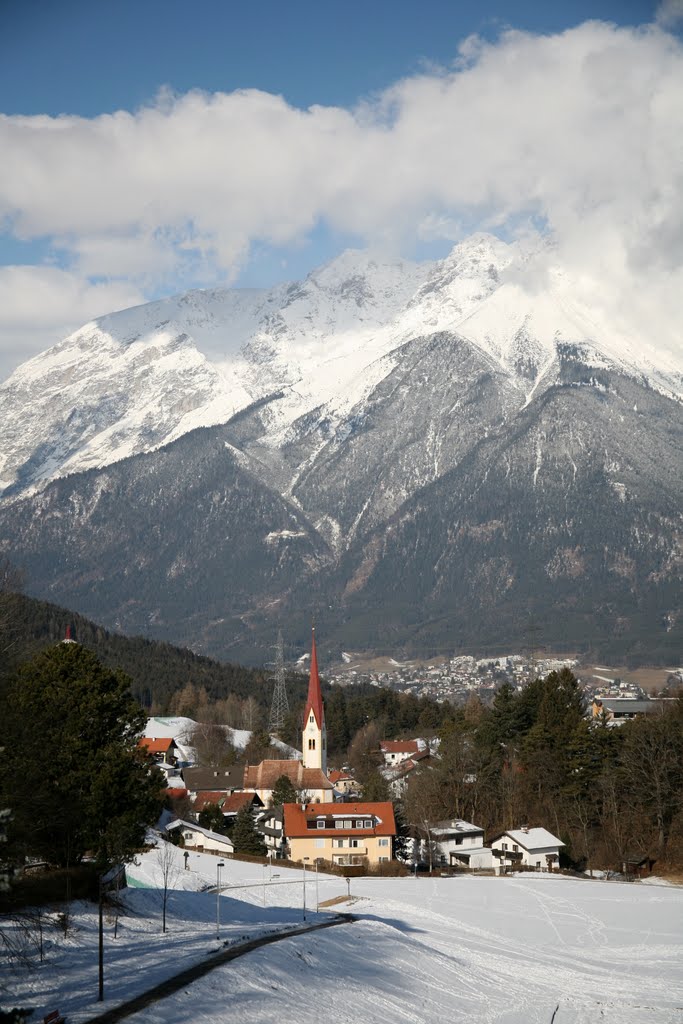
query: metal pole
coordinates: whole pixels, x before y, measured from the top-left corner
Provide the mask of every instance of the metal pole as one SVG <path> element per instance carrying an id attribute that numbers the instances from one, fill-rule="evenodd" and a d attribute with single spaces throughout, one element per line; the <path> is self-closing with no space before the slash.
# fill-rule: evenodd
<path id="1" fill-rule="evenodd" d="M 98 1001 L 104 1001 L 104 986 L 103 963 L 104 952 L 103 931 L 103 898 L 102 879 L 100 876 L 99 883 L 99 953 L 98 976 Z"/>
<path id="2" fill-rule="evenodd" d="M 219 861 L 217 864 L 217 879 L 216 902 L 216 935 L 218 941 L 220 938 L 220 873 L 221 869 L 224 865 L 224 863 Z"/>
<path id="3" fill-rule="evenodd" d="M 350 877 L 346 877 L 347 885 L 347 889 L 348 897 L 349 901 L 351 896 L 350 891 L 350 881 L 351 881 Z"/>
<path id="4" fill-rule="evenodd" d="M 304 859 L 303 866 L 303 920 L 306 921 L 306 865 Z"/>
<path id="5" fill-rule="evenodd" d="M 319 864 L 319 860 L 317 857 L 315 862 L 316 870 L 316 874 L 315 878 L 316 884 L 316 914 L 320 913 L 319 912 L 319 883 L 318 874 Z"/>
<path id="6" fill-rule="evenodd" d="M 262 867 L 263 894 L 263 906 L 266 907 L 266 867 L 265 863 Z"/>

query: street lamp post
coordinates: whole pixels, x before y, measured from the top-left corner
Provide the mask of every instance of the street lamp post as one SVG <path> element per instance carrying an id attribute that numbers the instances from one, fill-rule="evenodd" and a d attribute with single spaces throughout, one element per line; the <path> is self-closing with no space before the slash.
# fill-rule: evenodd
<path id="1" fill-rule="evenodd" d="M 104 1001 L 104 943 L 103 920 L 103 888 L 102 877 L 100 874 L 99 879 L 99 913 L 98 936 L 98 1002 Z"/>
<path id="2" fill-rule="evenodd" d="M 348 898 L 350 902 L 350 884 L 351 880 L 349 876 L 348 875 L 346 879 L 347 884 L 347 888 Z"/>
<path id="3" fill-rule="evenodd" d="M 217 861 L 217 877 L 216 900 L 216 936 L 219 941 L 220 938 L 220 876 L 221 868 L 225 866 L 223 861 Z"/>
<path id="4" fill-rule="evenodd" d="M 263 894 L 263 906 L 266 907 L 266 865 L 265 862 L 262 866 L 262 872 Z"/>
<path id="5" fill-rule="evenodd" d="M 315 858 L 316 876 L 315 874 L 316 890 L 316 914 L 320 913 L 319 912 L 319 881 L 318 876 L 319 862 L 320 858 Z"/>
<path id="6" fill-rule="evenodd" d="M 304 857 L 303 860 L 303 920 L 306 921 L 306 863 L 309 859 L 308 857 Z"/>

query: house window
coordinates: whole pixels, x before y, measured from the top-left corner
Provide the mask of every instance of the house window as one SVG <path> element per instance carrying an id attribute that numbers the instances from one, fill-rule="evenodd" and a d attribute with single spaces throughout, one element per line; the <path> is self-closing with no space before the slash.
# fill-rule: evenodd
<path id="1" fill-rule="evenodd" d="M 379 862 L 388 862 L 389 858 L 385 856 L 380 856 L 379 858 Z"/>
<path id="2" fill-rule="evenodd" d="M 336 829 L 340 829 L 344 828 L 344 823 L 343 821 L 339 819 L 335 821 L 335 827 Z"/>
<path id="3" fill-rule="evenodd" d="M 364 820 L 363 825 L 363 827 L 368 828 L 372 828 L 372 820 Z"/>
<path id="4" fill-rule="evenodd" d="M 309 738 L 308 743 L 308 749 L 310 750 L 314 750 L 315 748 L 315 742 L 316 742 L 314 738 Z"/>
<path id="5" fill-rule="evenodd" d="M 351 829 L 353 827 L 353 823 L 352 820 L 346 819 L 343 822 L 343 827 L 347 829 Z"/>
<path id="6" fill-rule="evenodd" d="M 316 826 L 319 829 L 324 829 L 326 824 L 324 820 L 321 819 L 317 821 Z"/>
<path id="7" fill-rule="evenodd" d="M 309 723 L 312 724 L 314 723 L 314 716 L 312 713 L 309 718 Z"/>
<path id="8" fill-rule="evenodd" d="M 388 846 L 389 840 L 386 838 L 383 838 L 379 839 L 378 844 L 380 847 L 384 847 Z"/>
<path id="9" fill-rule="evenodd" d="M 355 838 L 351 838 L 353 839 L 350 839 L 349 844 L 351 848 L 358 848 L 359 846 L 359 840 Z"/>
<path id="10" fill-rule="evenodd" d="M 345 839 L 337 839 L 333 840 L 333 846 L 335 846 L 338 848 L 343 848 L 345 843 Z"/>
<path id="11" fill-rule="evenodd" d="M 518 844 L 513 844 L 512 848 L 513 852 L 518 852 Z"/>
<path id="12" fill-rule="evenodd" d="M 506 852 L 508 848 L 508 844 L 504 842 L 503 844 L 502 842 L 502 849 Z"/>
<path id="13" fill-rule="evenodd" d="M 325 839 L 323 838 L 316 838 L 315 841 L 315 847 L 318 848 L 324 848 L 325 844 Z"/>
<path id="14" fill-rule="evenodd" d="M 463 843 L 463 837 L 459 835 L 455 837 L 455 844 L 456 846 L 464 844 Z"/>

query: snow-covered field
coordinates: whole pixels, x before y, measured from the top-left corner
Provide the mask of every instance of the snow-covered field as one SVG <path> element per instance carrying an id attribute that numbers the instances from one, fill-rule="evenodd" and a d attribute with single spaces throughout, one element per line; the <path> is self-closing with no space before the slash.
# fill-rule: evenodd
<path id="1" fill-rule="evenodd" d="M 171 996 L 128 1018 L 135 1024 L 228 1024 L 305 1024 L 327 1020 L 338 1022 L 421 1022 L 435 1020 L 473 1024 L 646 1024 L 683 1022 L 683 888 L 529 875 L 509 878 L 352 879 L 351 908 L 345 899 L 337 909 L 352 910 L 359 920 L 325 931 L 285 939 L 220 967 Z M 178 866 L 168 909 L 168 932 L 162 936 L 158 858 L 154 852 L 144 855 L 128 874 L 135 885 L 125 893 L 127 910 L 114 940 L 112 920 L 105 922 L 105 1004 L 97 1004 L 97 913 L 79 904 L 74 928 L 65 942 L 52 930 L 46 961 L 30 972 L 2 965 L 2 1003 L 34 1006 L 39 1016 L 56 1007 L 76 1024 L 135 995 L 228 944 L 302 923 L 302 872 L 276 868 L 271 882 L 267 868 L 228 860 L 222 872 L 220 944 L 216 938 L 216 893 L 202 890 L 216 883 L 216 857 L 191 853 L 189 871 L 183 870 L 182 851 L 174 851 Z M 320 902 L 347 895 L 345 880 L 320 874 L 317 886 Z M 316 875 L 309 870 L 306 889 L 309 921 L 316 920 Z M 319 912 L 318 920 L 334 913 L 334 907 Z"/>

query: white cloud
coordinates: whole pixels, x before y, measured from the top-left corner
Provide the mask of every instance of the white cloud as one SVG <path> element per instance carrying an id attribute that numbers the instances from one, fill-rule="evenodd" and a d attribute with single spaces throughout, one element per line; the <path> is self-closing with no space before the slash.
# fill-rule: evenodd
<path id="1" fill-rule="evenodd" d="M 29 266 L 0 266 L 0 338 L 4 339 L 0 353 L 0 379 L 15 366 L 55 343 L 85 322 L 106 312 L 131 306 L 144 301 L 141 292 L 126 282 L 92 283 L 78 275 L 55 267 Z"/>
<path id="2" fill-rule="evenodd" d="M 656 23 L 667 29 L 675 28 L 683 22 L 683 0 L 663 0 L 657 8 L 655 17 Z"/>
<path id="3" fill-rule="evenodd" d="M 285 246 L 301 241 L 319 220 L 378 245 L 408 248 L 418 239 L 455 236 L 462 222 L 512 231 L 532 218 L 544 221 L 557 240 L 562 258 L 605 286 L 621 317 L 632 315 L 672 335 L 657 309 L 671 309 L 682 283 L 680 233 L 683 185 L 683 52 L 680 42 L 655 25 L 636 30 L 592 22 L 548 38 L 510 31 L 493 44 L 472 37 L 463 44 L 451 69 L 433 70 L 400 82 L 353 111 L 319 106 L 303 111 L 290 107 L 282 98 L 252 90 L 229 94 L 161 95 L 153 107 L 94 118 L 0 117 L 0 213 L 20 238 L 48 237 L 68 255 L 74 281 L 96 275 L 115 278 L 132 291 L 176 274 L 193 283 L 235 273 L 256 241 Z M 670 0 L 660 6 L 659 24 L 669 23 L 681 2 Z M 657 296 L 657 307 L 649 310 L 647 295 Z"/>

